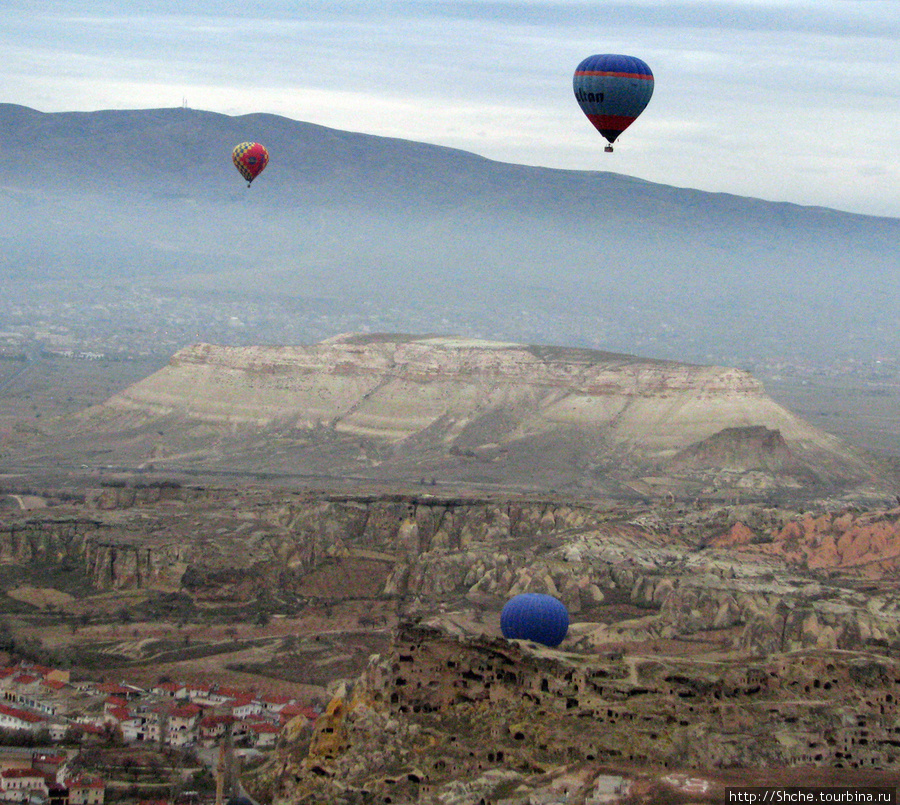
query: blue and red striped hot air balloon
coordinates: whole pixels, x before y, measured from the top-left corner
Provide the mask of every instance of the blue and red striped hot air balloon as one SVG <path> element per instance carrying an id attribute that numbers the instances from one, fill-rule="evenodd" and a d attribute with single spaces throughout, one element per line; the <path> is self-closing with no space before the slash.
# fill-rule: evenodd
<path id="1" fill-rule="evenodd" d="M 623 131 L 638 117 L 647 105 L 653 93 L 654 77 L 648 65 L 638 57 L 613 54 L 600 54 L 587 57 L 578 66 L 572 79 L 575 96 L 582 110 L 594 126 L 609 142 L 604 151 L 613 151 L 612 145 Z"/>

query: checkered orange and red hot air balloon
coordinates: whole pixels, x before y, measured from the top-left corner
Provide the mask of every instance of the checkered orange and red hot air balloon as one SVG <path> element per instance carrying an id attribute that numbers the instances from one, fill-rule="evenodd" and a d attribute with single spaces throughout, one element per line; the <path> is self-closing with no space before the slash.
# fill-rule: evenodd
<path id="1" fill-rule="evenodd" d="M 244 142 L 235 147 L 232 154 L 233 163 L 242 176 L 248 181 L 248 188 L 252 182 L 264 169 L 268 163 L 269 157 L 267 149 L 259 143 L 253 142 Z"/>

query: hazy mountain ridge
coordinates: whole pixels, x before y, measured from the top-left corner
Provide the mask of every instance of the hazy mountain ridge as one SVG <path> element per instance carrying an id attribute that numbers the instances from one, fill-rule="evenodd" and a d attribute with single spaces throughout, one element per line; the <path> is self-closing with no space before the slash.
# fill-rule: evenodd
<path id="1" fill-rule="evenodd" d="M 335 320 L 348 313 L 361 326 L 402 331 L 450 331 L 502 340 L 569 344 L 680 359 L 731 364 L 778 358 L 821 361 L 897 354 L 900 342 L 890 301 L 900 295 L 900 221 L 664 186 L 612 173 L 543 169 L 496 162 L 449 148 L 333 130 L 271 115 L 228 116 L 188 109 L 47 114 L 0 104 L 0 124 L 8 134 L 8 159 L 18 168 L 0 187 L 2 267 L 15 282 L 58 300 L 61 282 L 129 280 L 170 295 L 229 293 L 237 302 L 266 299 L 329 300 L 323 323 L 302 310 L 309 341 L 348 327 Z M 263 141 L 273 155 L 267 171 L 248 190 L 230 164 L 230 148 L 245 138 Z M 272 323 L 267 339 L 277 341 L 278 324 Z M 205 340 L 201 324 L 190 340 Z M 118 299 L 107 287 L 107 306 Z"/>

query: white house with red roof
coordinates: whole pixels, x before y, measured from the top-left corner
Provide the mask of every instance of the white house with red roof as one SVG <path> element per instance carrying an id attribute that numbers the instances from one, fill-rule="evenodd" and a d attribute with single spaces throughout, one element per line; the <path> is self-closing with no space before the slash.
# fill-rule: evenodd
<path id="1" fill-rule="evenodd" d="M 43 678 L 53 670 L 51 667 L 46 666 L 39 664 L 26 661 L 21 661 L 17 663 L 16 667 L 19 671 L 36 675 Z"/>
<path id="2" fill-rule="evenodd" d="M 296 699 L 287 696 L 277 695 L 263 695 L 259 700 L 264 710 L 268 713 L 276 716 L 287 705 L 296 703 Z"/>
<path id="3" fill-rule="evenodd" d="M 73 723 L 74 729 L 81 733 L 81 738 L 82 742 L 98 742 L 104 739 L 106 732 L 102 726 L 93 722 L 92 720 L 80 719 Z"/>
<path id="4" fill-rule="evenodd" d="M 37 693 L 40 689 L 43 679 L 42 677 L 28 673 L 18 673 L 13 676 L 5 693 L 6 700 L 18 700 L 22 697 L 31 695 Z"/>
<path id="5" fill-rule="evenodd" d="M 198 683 L 191 683 L 187 685 L 187 690 L 188 698 L 192 701 L 201 700 L 205 701 L 212 691 L 212 687 L 210 685 Z"/>
<path id="6" fill-rule="evenodd" d="M 41 680 L 41 693 L 49 692 L 52 693 L 60 693 L 70 686 L 68 682 L 64 682 L 60 679 L 49 679 L 45 678 Z"/>
<path id="7" fill-rule="evenodd" d="M 130 718 L 130 713 L 126 707 L 109 712 L 105 717 L 104 728 L 106 736 L 116 736 L 120 735 L 122 740 L 124 740 L 124 732 L 122 729 L 122 725 L 129 722 Z"/>
<path id="8" fill-rule="evenodd" d="M 131 718 L 131 714 L 127 706 L 121 706 L 111 705 L 107 703 L 104 707 L 104 721 L 108 723 L 120 724 Z"/>
<path id="9" fill-rule="evenodd" d="M 42 688 L 55 692 L 60 692 L 68 687 L 68 683 L 57 679 L 44 678 L 41 683 Z"/>
<path id="10" fill-rule="evenodd" d="M 46 725 L 46 720 L 44 717 L 32 712 L 0 704 L 0 728 L 19 730 L 26 730 L 31 732 L 35 732 Z"/>
<path id="11" fill-rule="evenodd" d="M 168 714 L 167 737 L 167 743 L 172 746 L 183 746 L 196 740 L 197 732 L 197 726 L 202 715 L 202 708 L 195 704 L 191 703 L 173 708 Z"/>
<path id="12" fill-rule="evenodd" d="M 277 738 L 281 731 L 280 727 L 268 722 L 258 722 L 248 724 L 246 731 L 250 738 L 251 744 L 255 747 L 259 749 L 269 748 L 274 746 Z"/>
<path id="13" fill-rule="evenodd" d="M 260 702 L 251 696 L 242 696 L 244 697 L 232 700 L 231 707 L 231 712 L 234 717 L 238 719 L 245 719 L 249 717 L 258 715 L 263 712 L 263 708 Z"/>
<path id="14" fill-rule="evenodd" d="M 235 720 L 233 716 L 226 714 L 211 714 L 203 717 L 198 724 L 198 740 L 206 745 L 213 745 L 226 736 L 227 732 Z"/>
<path id="15" fill-rule="evenodd" d="M 156 742 L 160 740 L 161 730 L 159 714 L 151 709 L 140 707 L 136 709 L 128 709 L 128 717 L 119 722 L 124 740 L 129 743 L 142 742 Z"/>
<path id="16" fill-rule="evenodd" d="M 56 681 L 67 683 L 70 681 L 70 671 L 57 669 L 50 667 L 25 661 L 21 661 L 14 666 L 0 669 L 0 678 L 5 679 L 11 676 L 14 677 L 20 675 L 33 676 L 45 681 Z"/>
<path id="17" fill-rule="evenodd" d="M 104 701 L 104 712 L 107 713 L 116 709 L 127 708 L 128 704 L 127 700 L 121 697 L 115 696 L 108 696 Z"/>
<path id="18" fill-rule="evenodd" d="M 0 773 L 0 793 L 4 799 L 22 800 L 31 795 L 46 797 L 49 793 L 45 774 L 35 769 L 10 769 Z"/>
<path id="19" fill-rule="evenodd" d="M 216 706 L 224 704 L 230 701 L 231 697 L 222 691 L 215 688 L 209 688 L 205 694 L 198 694 L 191 697 L 191 700 L 206 706 Z"/>
<path id="20" fill-rule="evenodd" d="M 65 752 L 58 753 L 32 752 L 32 768 L 33 768 L 55 779 L 60 769 L 64 768 L 69 759 Z"/>
<path id="21" fill-rule="evenodd" d="M 69 805 L 103 805 L 105 798 L 105 784 L 103 779 L 98 776 L 79 775 L 78 777 L 66 780 L 64 784 L 68 790 Z"/>
<path id="22" fill-rule="evenodd" d="M 46 724 L 49 731 L 50 740 L 55 743 L 63 741 L 69 733 L 71 725 L 67 720 L 52 717 L 48 719 Z"/>
<path id="23" fill-rule="evenodd" d="M 67 686 L 63 683 L 58 683 L 41 680 L 38 688 L 28 692 L 24 691 L 8 692 L 7 698 L 27 708 L 37 710 L 51 716 L 64 712 L 68 709 L 69 700 L 61 691 Z"/>
<path id="24" fill-rule="evenodd" d="M 107 696 L 113 696 L 127 700 L 131 698 L 135 698 L 138 694 L 134 688 L 115 683 L 104 683 L 97 683 L 94 687 L 97 693 L 105 694 Z"/>
<path id="25" fill-rule="evenodd" d="M 155 694 L 173 699 L 188 699 L 188 688 L 185 684 L 176 682 L 160 682 L 151 688 L 151 692 Z"/>

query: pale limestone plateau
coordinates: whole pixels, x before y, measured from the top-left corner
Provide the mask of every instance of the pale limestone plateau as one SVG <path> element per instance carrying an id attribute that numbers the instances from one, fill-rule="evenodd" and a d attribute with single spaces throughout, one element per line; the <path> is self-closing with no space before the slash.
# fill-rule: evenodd
<path id="1" fill-rule="evenodd" d="M 287 421 L 294 427 L 313 428 L 328 424 L 338 432 L 399 443 L 441 422 L 443 441 L 454 441 L 488 411 L 508 407 L 525 414 L 507 438 L 544 432 L 560 425 L 607 428 L 609 439 L 620 443 L 637 442 L 659 455 L 670 455 L 727 427 L 761 425 L 781 431 L 787 439 L 829 449 L 836 443 L 767 398 L 759 381 L 736 369 L 692 366 L 582 350 L 564 350 L 449 338 L 421 338 L 405 341 L 349 336 L 310 347 L 220 347 L 199 344 L 179 352 L 166 368 L 106 402 L 107 408 L 163 415 L 179 414 L 204 421 L 267 426 Z"/>
<path id="2" fill-rule="evenodd" d="M 165 368 L 70 421 L 42 426 L 53 449 L 66 454 L 58 460 L 160 472 L 239 472 L 363 482 L 412 483 L 487 490 L 560 491 L 617 497 L 706 495 L 728 500 L 842 495 L 883 498 L 887 485 L 871 461 L 835 437 L 815 429 L 772 400 L 749 373 L 731 368 L 689 365 L 588 350 L 501 343 L 446 337 L 386 335 L 344 335 L 312 346 L 232 347 L 198 344 L 179 351 Z"/>

